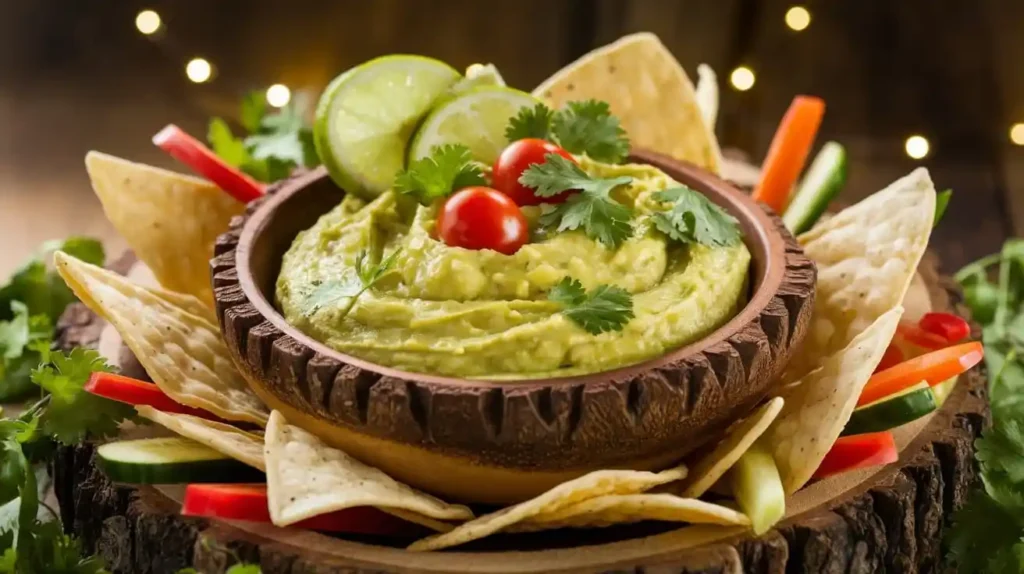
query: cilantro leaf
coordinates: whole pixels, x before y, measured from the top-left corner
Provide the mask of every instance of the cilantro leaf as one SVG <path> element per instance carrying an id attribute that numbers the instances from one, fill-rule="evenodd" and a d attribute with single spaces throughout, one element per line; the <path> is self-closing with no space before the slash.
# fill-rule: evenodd
<path id="1" fill-rule="evenodd" d="M 398 192 L 413 195 L 423 204 L 429 204 L 434 200 L 448 196 L 454 191 L 461 188 L 476 185 L 487 185 L 480 166 L 474 163 L 469 148 L 461 144 L 447 144 L 432 148 L 429 156 L 412 161 L 408 167 L 397 174 L 394 186 Z"/>
<path id="2" fill-rule="evenodd" d="M 19 301 L 11 301 L 11 307 L 13 318 L 8 321 L 0 321 L 0 401 L 16 400 L 25 396 L 34 388 L 30 376 L 31 372 L 42 360 L 42 354 L 37 350 L 40 346 L 49 349 L 53 332 L 49 318 L 45 315 L 28 316 L 28 308 Z"/>
<path id="3" fill-rule="evenodd" d="M 933 227 L 937 225 L 943 216 L 948 206 L 952 193 L 952 189 L 948 189 L 941 192 L 936 195 L 936 204 L 933 222 Z"/>
<path id="4" fill-rule="evenodd" d="M 112 372 L 113 370 L 96 351 L 77 347 L 70 353 L 54 352 L 50 358 L 52 363 L 41 365 L 32 372 L 32 381 L 50 393 L 45 412 L 40 416 L 43 432 L 64 444 L 72 444 L 80 441 L 87 435 L 101 437 L 116 434 L 120 422 L 131 417 L 134 411 L 131 406 L 102 398 L 83 391 L 83 386 L 93 372 Z"/>
<path id="5" fill-rule="evenodd" d="M 367 264 L 368 252 L 364 250 L 360 251 L 357 255 L 354 267 L 354 274 L 348 274 L 341 279 L 319 283 L 304 303 L 304 313 L 308 318 L 326 306 L 341 302 L 345 299 L 349 299 L 343 309 L 342 316 L 347 315 L 361 295 L 374 286 L 379 280 L 390 272 L 401 251 L 400 247 L 376 264 Z"/>
<path id="6" fill-rule="evenodd" d="M 551 126 L 554 112 L 542 103 L 537 103 L 533 108 L 523 107 L 510 119 L 505 131 L 505 136 L 510 143 L 523 139 L 532 138 L 551 140 Z"/>
<path id="7" fill-rule="evenodd" d="M 228 569 L 225 574 L 261 574 L 262 572 L 259 565 L 249 564 L 235 564 Z"/>
<path id="8" fill-rule="evenodd" d="M 631 294 L 620 287 L 605 285 L 599 285 L 588 293 L 579 281 L 566 276 L 548 292 L 548 299 L 563 306 L 562 314 L 593 335 L 597 335 L 604 332 L 622 330 L 627 322 L 634 317 Z"/>
<path id="9" fill-rule="evenodd" d="M 260 123 L 260 130 L 246 138 L 245 145 L 255 159 L 264 160 L 273 157 L 295 165 L 310 167 L 316 163 L 311 128 L 307 127 L 297 108 L 289 104 L 278 113 L 273 115 L 265 115 Z"/>
<path id="10" fill-rule="evenodd" d="M 619 163 L 629 155 L 630 142 L 618 119 L 612 115 L 608 103 L 596 100 L 568 102 L 565 107 L 553 115 L 552 122 L 552 130 L 560 146 L 574 154 L 585 154 L 595 160 L 612 163 Z"/>
<path id="11" fill-rule="evenodd" d="M 63 241 L 50 241 L 43 244 L 32 259 L 15 272 L 6 285 L 0 285 L 0 320 L 9 320 L 14 316 L 11 310 L 11 301 L 20 301 L 26 306 L 29 316 L 44 315 L 54 324 L 68 305 L 77 299 L 59 275 L 47 267 L 54 251 L 61 250 L 75 257 L 92 264 L 99 265 L 104 264 L 104 251 L 101 243 L 93 239 L 82 237 L 73 237 Z"/>
<path id="12" fill-rule="evenodd" d="M 657 229 L 677 241 L 686 244 L 695 243 L 712 246 L 725 246 L 737 244 L 741 237 L 737 220 L 701 194 L 685 186 L 679 186 L 654 193 L 654 198 L 660 202 L 673 203 L 669 211 L 655 213 L 652 219 Z"/>
<path id="13" fill-rule="evenodd" d="M 19 529 L 19 539 L 16 554 L 17 572 L 45 572 L 49 574 L 109 574 L 99 557 L 83 557 L 80 543 L 75 539 L 65 534 L 59 522 L 42 522 L 36 521 Z M 22 531 L 27 534 L 23 544 Z"/>
<path id="14" fill-rule="evenodd" d="M 573 162 L 557 154 L 545 154 L 545 163 L 530 165 L 519 178 L 520 183 L 533 189 L 538 197 L 551 197 L 569 190 L 579 190 L 565 201 L 541 214 L 540 223 L 546 227 L 556 227 L 558 232 L 583 228 L 587 236 L 600 242 L 610 248 L 615 248 L 632 235 L 631 209 L 611 198 L 610 193 L 615 187 L 630 183 L 633 178 L 626 176 L 605 179 L 591 177 Z"/>
<path id="15" fill-rule="evenodd" d="M 243 97 L 240 108 L 240 121 L 243 128 L 250 133 L 259 132 L 264 118 L 267 114 L 267 103 L 264 94 L 256 90 L 252 90 Z"/>

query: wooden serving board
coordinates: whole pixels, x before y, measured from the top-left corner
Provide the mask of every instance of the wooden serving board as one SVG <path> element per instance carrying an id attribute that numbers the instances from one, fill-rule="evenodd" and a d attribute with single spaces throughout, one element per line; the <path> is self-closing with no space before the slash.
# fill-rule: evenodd
<path id="1" fill-rule="evenodd" d="M 972 445 L 987 421 L 986 381 L 982 366 L 965 374 L 944 407 L 931 417 L 897 430 L 901 454 L 898 464 L 851 473 L 807 487 L 790 500 L 787 520 L 758 540 L 738 529 L 633 525 L 604 530 L 548 533 L 524 538 L 499 538 L 459 551 L 414 554 L 376 541 L 339 540 L 316 533 L 255 524 L 180 517 L 180 488 L 127 487 L 111 484 L 93 463 L 94 446 L 87 444 L 60 448 L 53 462 L 55 489 L 65 527 L 80 537 L 86 551 L 99 553 L 114 572 L 163 573 L 190 566 L 205 574 L 219 573 L 238 559 L 261 564 L 263 573 L 419 573 L 750 572 L 931 572 L 941 570 L 941 539 L 950 515 L 961 506 L 976 477 Z M 958 288 L 950 279 L 936 275 L 936 259 L 929 254 L 921 265 L 919 276 L 905 304 L 911 317 L 931 308 L 965 313 Z M 81 305 L 70 308 L 58 325 L 60 346 L 98 346 L 105 324 Z M 123 274 L 132 268 L 133 259 L 129 255 L 112 266 Z"/>

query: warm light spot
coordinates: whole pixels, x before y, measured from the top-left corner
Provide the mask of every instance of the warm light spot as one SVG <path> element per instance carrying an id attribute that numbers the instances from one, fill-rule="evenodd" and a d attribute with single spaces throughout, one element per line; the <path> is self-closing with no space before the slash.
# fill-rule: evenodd
<path id="1" fill-rule="evenodd" d="M 161 19 L 158 13 L 152 10 L 143 10 L 136 15 L 135 24 L 139 32 L 145 35 L 149 35 L 153 34 L 159 30 L 161 26 Z"/>
<path id="2" fill-rule="evenodd" d="M 906 139 L 905 146 L 905 150 L 908 156 L 914 159 L 921 159 L 927 156 L 930 150 L 930 145 L 928 140 L 924 137 L 920 135 L 914 135 Z"/>
<path id="3" fill-rule="evenodd" d="M 266 97 L 268 104 L 274 107 L 280 108 L 285 106 L 289 103 L 291 95 L 290 89 L 286 86 L 282 84 L 274 84 L 267 89 L 266 93 Z"/>
<path id="4" fill-rule="evenodd" d="M 1012 142 L 1016 145 L 1020 145 L 1024 146 L 1024 123 L 1017 123 L 1012 126 L 1010 130 L 1010 138 Z"/>
<path id="5" fill-rule="evenodd" d="M 755 82 L 755 76 L 753 71 L 749 68 L 745 66 L 740 66 L 733 70 L 730 76 L 730 81 L 733 87 L 740 91 L 746 91 L 752 88 Z"/>
<path id="6" fill-rule="evenodd" d="M 212 75 L 212 66 L 208 61 L 202 58 L 195 58 L 190 60 L 186 66 L 186 75 L 192 82 L 201 83 L 208 81 Z"/>
<path id="7" fill-rule="evenodd" d="M 787 26 L 794 31 L 801 31 L 807 28 L 811 21 L 811 16 L 808 10 L 802 6 L 793 6 L 785 13 L 785 21 Z"/>

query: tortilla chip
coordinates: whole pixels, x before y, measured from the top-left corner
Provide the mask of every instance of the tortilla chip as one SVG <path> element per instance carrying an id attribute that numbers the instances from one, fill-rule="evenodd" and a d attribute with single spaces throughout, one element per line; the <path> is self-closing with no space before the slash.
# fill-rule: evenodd
<path id="1" fill-rule="evenodd" d="M 615 494 L 638 494 L 655 487 L 685 478 L 687 469 L 681 466 L 657 473 L 642 471 L 620 470 L 608 470 L 596 471 L 560 485 L 532 499 L 481 517 L 457 527 L 450 532 L 421 539 L 407 548 L 413 551 L 430 551 L 458 545 L 489 536 L 500 531 L 542 515 L 554 513 L 588 499 Z"/>
<path id="2" fill-rule="evenodd" d="M 689 162 L 718 175 L 722 161 L 718 143 L 698 104 L 694 86 L 678 62 L 653 33 L 639 33 L 626 36 L 613 43 L 590 52 L 553 75 L 533 91 L 533 95 L 552 107 L 560 107 L 570 101 L 593 99 L 605 101 L 620 120 L 633 146 L 665 154 Z"/>
<path id="3" fill-rule="evenodd" d="M 615 494 L 588 499 L 557 511 L 536 516 L 520 526 L 516 531 L 532 531 L 562 528 L 594 528 L 652 520 L 671 522 L 682 522 L 694 524 L 712 524 L 746 526 L 750 525 L 750 519 L 741 512 L 719 505 L 691 498 L 685 498 L 668 493 L 651 494 L 644 493 L 623 495 Z"/>
<path id="4" fill-rule="evenodd" d="M 139 415 L 156 423 L 175 433 L 205 445 L 225 455 L 259 470 L 266 470 L 263 453 L 264 439 L 256 434 L 243 431 L 233 426 L 189 415 L 163 412 L 148 406 L 141 405 L 135 407 Z"/>
<path id="5" fill-rule="evenodd" d="M 881 191 L 819 224 L 798 238 L 807 256 L 818 265 L 818 275 L 814 308 L 809 331 L 799 351 L 790 362 L 783 380 L 787 382 L 797 380 L 816 368 L 820 360 L 848 346 L 855 336 L 904 300 L 928 241 L 933 224 L 936 195 L 934 187 L 926 168 L 919 168 Z"/>
<path id="6" fill-rule="evenodd" d="M 274 525 L 286 526 L 311 517 L 347 508 L 363 506 L 372 506 L 388 511 L 395 509 L 409 511 L 423 516 L 440 520 L 464 520 L 473 518 L 472 511 L 466 506 L 449 504 L 394 480 L 378 469 L 365 465 L 340 450 L 328 446 L 315 436 L 298 427 L 289 425 L 279 412 L 273 411 L 266 432 L 265 452 L 269 509 Z"/>
<path id="7" fill-rule="evenodd" d="M 108 219 L 141 261 L 151 268 L 159 283 L 167 289 L 195 296 L 211 309 L 213 300 L 209 266 L 217 236 L 227 230 L 232 217 L 244 212 L 244 205 L 211 183 L 204 180 L 129 161 L 91 150 L 86 156 L 85 162 L 95 193 L 99 198 Z"/>
<path id="8" fill-rule="evenodd" d="M 59 251 L 54 258 L 57 270 L 74 293 L 92 310 L 111 323 L 148 373 L 162 391 L 181 404 L 205 410 L 223 419 L 243 421 L 264 425 L 267 419 L 267 409 L 250 388 L 233 363 L 216 322 L 192 312 L 203 306 L 193 297 L 140 287 L 115 273 L 83 262 Z"/>
<path id="9" fill-rule="evenodd" d="M 740 458 L 769 427 L 783 408 L 784 400 L 780 397 L 776 397 L 761 407 L 747 418 L 734 424 L 727 430 L 726 435 L 711 452 L 704 456 L 693 468 L 689 476 L 691 480 L 682 492 L 682 496 L 696 498 L 708 491 Z"/>
<path id="10" fill-rule="evenodd" d="M 848 422 L 863 388 L 881 359 L 894 334 L 903 311 L 902 307 L 897 307 L 885 313 L 866 329 L 857 335 L 847 347 L 826 358 L 820 368 L 813 371 L 786 392 L 783 410 L 765 435 L 765 444 L 770 446 L 787 495 L 791 495 L 808 482 Z"/>

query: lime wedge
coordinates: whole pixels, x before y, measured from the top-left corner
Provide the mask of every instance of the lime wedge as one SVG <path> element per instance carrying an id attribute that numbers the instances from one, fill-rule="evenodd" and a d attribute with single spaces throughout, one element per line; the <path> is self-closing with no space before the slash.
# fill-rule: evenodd
<path id="1" fill-rule="evenodd" d="M 333 180 L 342 188 L 372 199 L 390 188 L 397 172 L 403 168 L 407 144 L 418 123 L 434 104 L 461 77 L 458 72 L 443 62 L 422 56 L 394 55 L 374 59 L 346 72 L 331 82 L 321 97 L 316 112 L 314 139 L 317 151 Z"/>
<path id="2" fill-rule="evenodd" d="M 427 156 L 434 146 L 449 144 L 464 144 L 471 150 L 474 159 L 491 165 L 508 142 L 504 134 L 510 118 L 522 108 L 534 106 L 539 101 L 525 92 L 505 87 L 481 87 L 451 98 L 438 105 L 423 122 L 413 139 L 409 152 L 410 161 Z"/>

